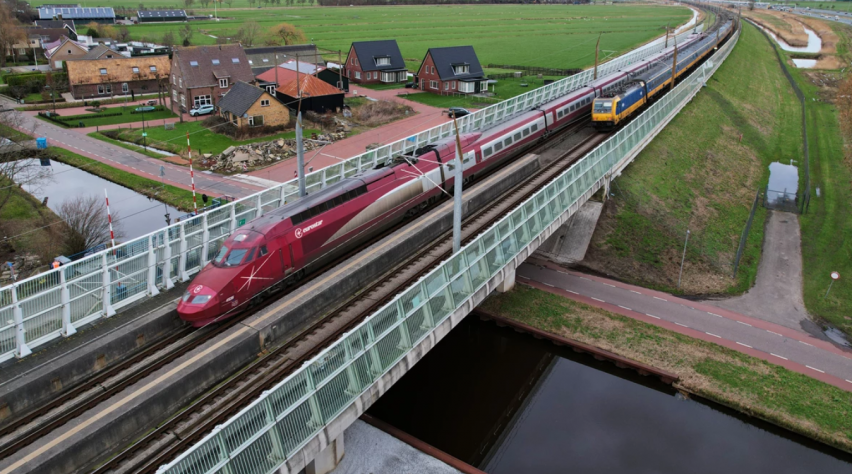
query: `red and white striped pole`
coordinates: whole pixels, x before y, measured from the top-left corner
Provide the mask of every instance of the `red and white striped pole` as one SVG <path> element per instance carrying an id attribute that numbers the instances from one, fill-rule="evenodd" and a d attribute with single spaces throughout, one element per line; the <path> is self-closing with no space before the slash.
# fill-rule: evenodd
<path id="1" fill-rule="evenodd" d="M 194 173 L 192 163 L 191 148 L 190 144 L 189 131 L 186 132 L 187 142 L 188 154 L 190 170 L 192 191 L 193 196 L 194 214 L 198 216 L 197 209 L 196 194 L 195 190 L 194 179 Z"/>
<path id="2" fill-rule="evenodd" d="M 108 215 L 108 219 L 110 235 L 111 243 L 113 248 L 115 248 L 114 235 L 114 233 L 112 223 L 111 214 L 109 206 L 109 202 L 108 197 L 107 190 L 105 187 L 104 192 L 105 190 L 106 207 Z"/>

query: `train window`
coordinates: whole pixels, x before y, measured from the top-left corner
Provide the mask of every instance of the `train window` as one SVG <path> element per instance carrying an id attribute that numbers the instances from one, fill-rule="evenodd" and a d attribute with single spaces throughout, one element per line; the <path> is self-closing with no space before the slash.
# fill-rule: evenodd
<path id="1" fill-rule="evenodd" d="M 512 140 L 511 137 L 508 137 L 503 140 L 503 142 L 504 146 L 508 147 L 509 146 L 512 144 Z"/>
<path id="2" fill-rule="evenodd" d="M 217 255 L 214 259 L 214 263 L 222 263 L 222 261 L 227 253 L 229 249 L 225 246 L 222 246 L 219 251 Z"/>
<path id="3" fill-rule="evenodd" d="M 244 262 L 245 263 L 247 263 L 251 262 L 254 257 L 254 252 L 255 254 L 256 247 L 253 247 L 246 258 Z"/>
<path id="4" fill-rule="evenodd" d="M 224 266 L 234 266 L 239 265 L 243 258 L 247 254 L 248 249 L 233 249 L 228 255 L 224 262 Z"/>
<path id="5" fill-rule="evenodd" d="M 518 133 L 514 134 L 513 139 L 515 141 L 521 140 L 522 137 L 521 132 L 516 132 Z"/>
<path id="6" fill-rule="evenodd" d="M 569 109 L 569 111 L 573 112 L 575 109 L 575 105 L 572 104 Z"/>
<path id="7" fill-rule="evenodd" d="M 503 148 L 503 144 L 499 142 L 494 145 L 495 152 L 498 152 L 502 150 Z"/>
<path id="8" fill-rule="evenodd" d="M 524 128 L 522 132 L 524 137 L 527 137 L 530 133 L 529 128 Z"/>
<path id="9" fill-rule="evenodd" d="M 258 252 L 258 257 L 261 257 L 267 255 L 268 253 L 267 247 L 264 245 L 265 246 L 260 246 Z"/>
<path id="10" fill-rule="evenodd" d="M 492 147 L 488 147 L 483 149 L 483 156 L 487 157 L 493 154 L 493 150 Z"/>
<path id="11" fill-rule="evenodd" d="M 534 132 L 538 130 L 538 125 L 534 123 L 534 124 L 531 125 L 530 129 L 533 133 Z"/>

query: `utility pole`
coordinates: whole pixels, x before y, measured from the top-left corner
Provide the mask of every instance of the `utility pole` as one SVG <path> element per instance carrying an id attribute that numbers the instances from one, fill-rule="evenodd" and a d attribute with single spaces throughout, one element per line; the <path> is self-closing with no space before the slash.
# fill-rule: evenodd
<path id="1" fill-rule="evenodd" d="M 299 111 L 297 115 L 296 132 L 297 160 L 297 171 L 299 190 L 299 196 L 303 198 L 306 194 L 306 183 L 304 167 L 305 167 L 303 141 L 302 133 L 301 112 Z"/>
<path id="2" fill-rule="evenodd" d="M 599 49 L 600 37 L 601 39 L 602 32 L 600 32 L 597 41 L 595 51 L 595 60 L 594 71 L 594 75 L 593 79 L 596 80 L 598 76 L 598 67 Z"/>
<path id="3" fill-rule="evenodd" d="M 463 174 L 462 151 L 459 132 L 456 119 L 454 116 L 453 121 L 456 137 L 456 158 L 454 178 L 454 187 L 453 226 L 453 254 L 459 252 L 461 245 L 462 200 L 463 184 Z"/>
<path id="4" fill-rule="evenodd" d="M 277 99 L 277 89 L 279 86 L 278 71 L 279 67 L 278 60 L 278 56 L 277 52 L 274 53 L 274 57 L 275 65 L 274 63 L 275 71 L 275 88 L 276 92 L 275 96 Z"/>
<path id="5" fill-rule="evenodd" d="M 677 53 L 678 51 L 676 42 L 676 38 L 674 38 L 674 50 L 672 70 L 672 79 L 671 83 L 670 90 L 673 90 L 675 86 L 676 73 L 677 57 Z"/>
<path id="6" fill-rule="evenodd" d="M 299 55 L 297 54 L 295 55 L 296 59 L 296 63 L 297 81 L 297 96 L 299 99 L 299 108 L 301 105 L 301 91 L 300 86 L 299 63 Z M 298 111 L 299 113 L 300 111 L 300 107 Z"/>
<path id="7" fill-rule="evenodd" d="M 679 277 L 677 287 L 680 288 L 685 257 L 690 232 L 691 231 L 687 230 L 682 260 Z"/>
<path id="8" fill-rule="evenodd" d="M 669 35 L 669 28 L 668 23 L 665 28 L 666 30 L 665 44 L 664 48 L 667 48 Z"/>
<path id="9" fill-rule="evenodd" d="M 338 50 L 338 57 L 339 77 L 340 89 L 345 91 L 344 86 L 344 84 L 342 78 L 342 72 L 343 68 L 342 59 L 342 50 Z"/>

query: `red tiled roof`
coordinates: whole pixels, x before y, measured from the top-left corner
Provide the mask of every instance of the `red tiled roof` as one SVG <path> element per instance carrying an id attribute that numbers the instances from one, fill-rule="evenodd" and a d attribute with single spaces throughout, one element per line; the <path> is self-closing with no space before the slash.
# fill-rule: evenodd
<path id="1" fill-rule="evenodd" d="M 277 89 L 278 92 L 291 97 L 297 97 L 300 90 L 303 97 L 309 96 L 312 97 L 341 94 L 344 92 L 314 76 L 302 74 L 298 82 L 294 80 L 287 82 L 283 82 Z"/>

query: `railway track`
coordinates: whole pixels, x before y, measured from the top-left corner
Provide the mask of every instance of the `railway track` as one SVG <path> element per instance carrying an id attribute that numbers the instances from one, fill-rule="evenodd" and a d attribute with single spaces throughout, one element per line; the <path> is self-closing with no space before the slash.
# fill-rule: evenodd
<path id="1" fill-rule="evenodd" d="M 137 473 L 152 473 L 239 411 L 357 324 L 450 255 L 452 250 L 452 235 L 449 231 L 431 245 L 405 260 L 357 295 L 342 304 L 321 320 L 312 325 L 290 341 L 270 351 L 223 384 L 210 391 L 181 412 L 93 471 L 100 474 Z M 464 219 L 462 233 L 463 242 L 469 241 L 558 175 L 595 146 L 607 138 L 609 134 L 588 133 L 578 145 L 566 144 L 567 138 L 574 136 L 569 133 L 564 139 L 546 143 L 548 151 L 559 155 L 552 162 L 504 195 L 502 199 Z M 583 123 L 577 135 L 586 130 Z"/>

